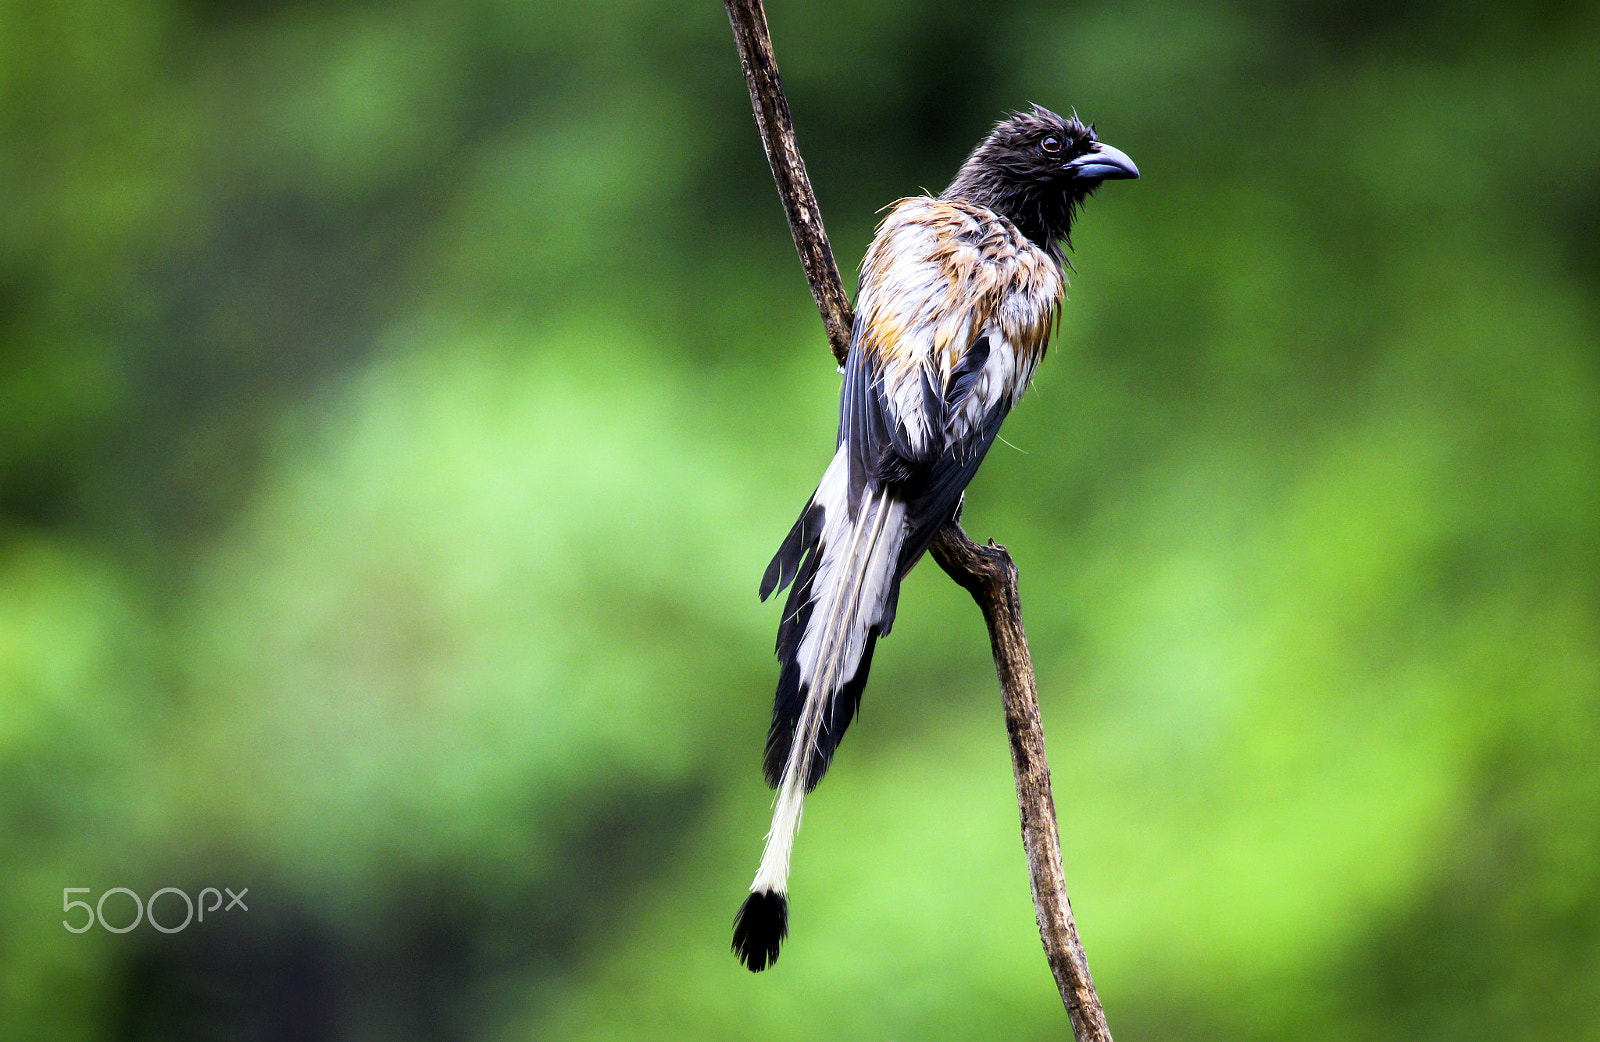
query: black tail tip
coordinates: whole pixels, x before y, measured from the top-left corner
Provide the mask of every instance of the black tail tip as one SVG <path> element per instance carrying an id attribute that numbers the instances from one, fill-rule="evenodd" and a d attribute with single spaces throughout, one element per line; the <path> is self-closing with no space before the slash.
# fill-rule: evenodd
<path id="1" fill-rule="evenodd" d="M 735 918 L 732 947 L 733 952 L 751 972 L 760 972 L 777 961 L 781 942 L 787 935 L 787 902 L 785 894 L 763 890 L 752 892 L 742 904 Z"/>

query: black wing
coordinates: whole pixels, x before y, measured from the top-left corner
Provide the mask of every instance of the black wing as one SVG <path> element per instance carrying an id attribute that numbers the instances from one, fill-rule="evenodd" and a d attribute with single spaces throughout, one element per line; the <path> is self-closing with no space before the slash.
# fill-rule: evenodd
<path id="1" fill-rule="evenodd" d="M 892 488 L 907 505 L 905 521 L 907 527 L 894 582 L 879 629 L 880 636 L 889 634 L 897 606 L 900 581 L 923 556 L 939 528 L 954 515 L 962 496 L 998 434 L 1010 404 L 1004 394 L 973 430 L 950 440 L 945 419 L 966 401 L 992 352 L 988 336 L 980 337 L 969 347 L 943 387 L 923 387 L 923 403 L 932 435 L 925 451 L 917 454 L 889 408 L 881 372 L 875 373 L 854 348 L 847 362 L 844 391 L 841 398 L 840 439 L 850 441 L 851 507 L 855 509 L 862 491 L 869 485 Z"/>

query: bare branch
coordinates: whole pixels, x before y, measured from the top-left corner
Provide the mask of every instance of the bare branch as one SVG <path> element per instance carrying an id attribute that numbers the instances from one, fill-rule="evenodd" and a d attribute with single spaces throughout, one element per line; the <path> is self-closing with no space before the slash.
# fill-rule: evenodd
<path id="1" fill-rule="evenodd" d="M 1066 892 L 1056 819 L 1031 657 L 1023 628 L 1016 567 L 1003 546 L 975 544 L 953 519 L 940 530 L 930 552 L 950 577 L 971 593 L 985 617 L 1002 695 L 1017 790 L 1023 840 L 1031 874 L 1031 886 L 1042 943 L 1078 1042 L 1112 1042 L 1091 977 Z M 797 147 L 789 108 L 781 87 L 761 0 L 725 0 L 762 137 L 792 232 L 836 359 L 843 365 L 850 343 L 851 313 L 814 196 Z"/>
<path id="2" fill-rule="evenodd" d="M 1031 886 L 1041 940 L 1078 1042 L 1112 1042 L 1102 1006 L 1095 991 L 1066 890 L 1054 804 L 1030 651 L 1023 626 L 1016 566 L 1004 547 L 990 541 L 987 547 L 974 543 L 954 520 L 941 529 L 929 550 L 946 573 L 973 596 L 985 618 L 1002 695 L 1018 798 L 1022 835 L 1031 873 Z"/>
<path id="3" fill-rule="evenodd" d="M 845 364 L 851 337 L 852 314 L 810 182 L 797 146 L 789 106 L 781 85 L 761 0 L 724 0 L 734 32 L 758 127 L 799 255 L 838 365 Z"/>

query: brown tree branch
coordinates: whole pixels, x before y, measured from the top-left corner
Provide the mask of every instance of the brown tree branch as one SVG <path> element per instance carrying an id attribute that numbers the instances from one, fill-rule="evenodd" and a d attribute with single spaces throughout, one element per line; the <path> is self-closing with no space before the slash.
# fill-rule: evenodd
<path id="1" fill-rule="evenodd" d="M 1031 874 L 1031 888 L 1042 943 L 1078 1042 L 1112 1042 L 1091 978 L 1066 891 L 1054 805 L 1030 652 L 1023 627 L 1016 566 L 1002 545 L 978 546 L 953 519 L 939 531 L 930 552 L 947 574 L 971 594 L 985 617 L 1002 694 L 1016 784 L 1023 840 Z M 781 86 L 761 0 L 724 0 L 735 36 L 758 125 L 792 233 L 826 329 L 834 356 L 842 366 L 848 352 L 852 314 L 795 139 L 789 107 Z"/>
<path id="2" fill-rule="evenodd" d="M 791 114 L 781 83 L 761 0 L 725 0 L 757 123 L 797 249 L 826 330 L 834 357 L 842 367 L 847 357 L 851 337 L 852 313 L 811 186 L 797 146 Z"/>
<path id="3" fill-rule="evenodd" d="M 1078 1042 L 1110 1042 L 1111 1037 L 1080 940 L 1066 890 L 1054 804 L 1030 651 L 1023 626 L 1016 566 L 1003 546 L 975 544 L 954 520 L 940 530 L 929 550 L 948 575 L 971 594 L 985 617 L 1002 694 L 1013 765 L 1024 845 L 1031 872 L 1031 888 L 1041 940 Z"/>

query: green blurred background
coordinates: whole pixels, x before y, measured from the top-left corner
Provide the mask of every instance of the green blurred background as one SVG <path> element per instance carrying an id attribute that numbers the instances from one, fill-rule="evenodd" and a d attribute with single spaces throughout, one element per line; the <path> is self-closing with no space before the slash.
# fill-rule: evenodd
<path id="1" fill-rule="evenodd" d="M 1058 1039 L 1068 1031 L 1034 928 L 998 698 L 979 613 L 934 567 L 913 575 L 850 740 L 809 808 L 793 875 L 794 933 L 776 970 L 753 977 L 727 953 L 730 919 L 758 860 L 769 805 L 757 768 L 774 679 L 775 608 L 754 598 L 759 574 L 831 454 L 837 384 L 757 139 L 722 5 L 615 0 L 593 5 L 497 0 L 6 0 L 0 7 L 0 1032 L 17 1039 Z M 1030 101 L 1079 112 L 1140 163 L 1142 181 L 1109 186 L 1083 216 L 1061 339 L 968 496 L 967 530 L 1008 544 L 1021 569 L 1075 910 L 1118 1039 L 1600 1039 L 1600 9 L 1587 3 L 1343 2 L 773 2 L 769 15 L 804 149 L 848 282 L 885 202 L 943 184 L 993 119 Z M 61 889 L 249 887 L 248 907 L 175 933 L 64 930 Z"/>

